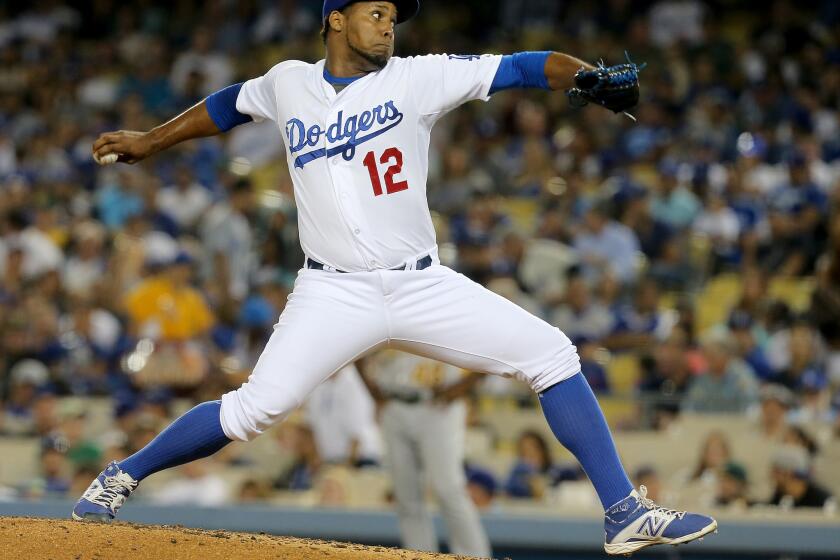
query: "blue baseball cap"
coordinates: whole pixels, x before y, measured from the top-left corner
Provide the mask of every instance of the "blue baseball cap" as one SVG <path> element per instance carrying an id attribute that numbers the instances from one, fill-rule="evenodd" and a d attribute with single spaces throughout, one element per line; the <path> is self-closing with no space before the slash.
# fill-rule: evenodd
<path id="1" fill-rule="evenodd" d="M 419 0 L 385 0 L 397 6 L 397 24 L 405 22 L 415 16 L 419 10 L 420 6 Z M 323 5 L 322 18 L 322 22 L 325 21 L 331 12 L 337 10 L 341 10 L 347 6 L 360 0 L 325 0 Z"/>

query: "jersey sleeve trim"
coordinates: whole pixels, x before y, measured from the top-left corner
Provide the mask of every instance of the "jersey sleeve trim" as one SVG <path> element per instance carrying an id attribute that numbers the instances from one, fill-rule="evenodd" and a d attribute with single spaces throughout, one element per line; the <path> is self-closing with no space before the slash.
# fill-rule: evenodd
<path id="1" fill-rule="evenodd" d="M 236 102 L 243 84 L 238 82 L 208 96 L 206 100 L 206 106 L 209 115 L 220 131 L 225 132 L 241 124 L 253 121 L 252 117 L 238 111 L 236 107 Z"/>
<path id="2" fill-rule="evenodd" d="M 503 56 L 489 91 L 490 95 L 502 90 L 514 88 L 529 88 L 550 89 L 545 71 L 545 64 L 551 53 L 549 50 L 539 52 L 523 52 Z"/>

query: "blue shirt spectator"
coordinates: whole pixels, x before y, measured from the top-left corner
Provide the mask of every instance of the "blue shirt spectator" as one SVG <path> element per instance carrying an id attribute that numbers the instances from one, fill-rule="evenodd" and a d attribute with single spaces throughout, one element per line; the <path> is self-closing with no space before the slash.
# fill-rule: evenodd
<path id="1" fill-rule="evenodd" d="M 613 274 L 623 283 L 631 283 L 637 277 L 639 260 L 639 242 L 634 232 L 627 227 L 609 218 L 607 208 L 602 204 L 593 206 L 585 215 L 583 226 L 574 239 L 573 246 L 579 255 L 584 276 L 590 280 L 597 280 L 606 273 Z"/>
<path id="2" fill-rule="evenodd" d="M 736 309 L 730 315 L 728 322 L 729 329 L 734 339 L 737 355 L 751 367 L 758 378 L 765 382 L 777 377 L 775 371 L 753 332 L 754 324 L 752 316 L 745 310 Z"/>
<path id="3" fill-rule="evenodd" d="M 660 177 L 659 188 L 651 203 L 651 210 L 654 217 L 658 220 L 677 230 L 689 227 L 703 206 L 691 190 L 680 184 L 678 175 L 679 169 L 677 164 L 673 162 L 665 162 L 659 167 Z"/>

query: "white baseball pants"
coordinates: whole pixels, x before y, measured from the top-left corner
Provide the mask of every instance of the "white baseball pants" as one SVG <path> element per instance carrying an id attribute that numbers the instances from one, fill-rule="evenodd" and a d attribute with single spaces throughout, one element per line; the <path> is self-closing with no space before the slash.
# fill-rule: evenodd
<path id="1" fill-rule="evenodd" d="M 221 422 L 225 434 L 233 440 L 246 441 L 254 438 L 298 407 L 315 387 L 347 364 L 372 351 L 386 346 L 440 360 L 468 370 L 517 377 L 539 392 L 579 372 L 580 366 L 576 349 L 561 331 L 444 265 L 434 264 L 423 270 L 382 270 L 348 273 L 303 269 L 299 273 L 292 293 L 267 344 L 247 382 L 222 397 Z"/>

